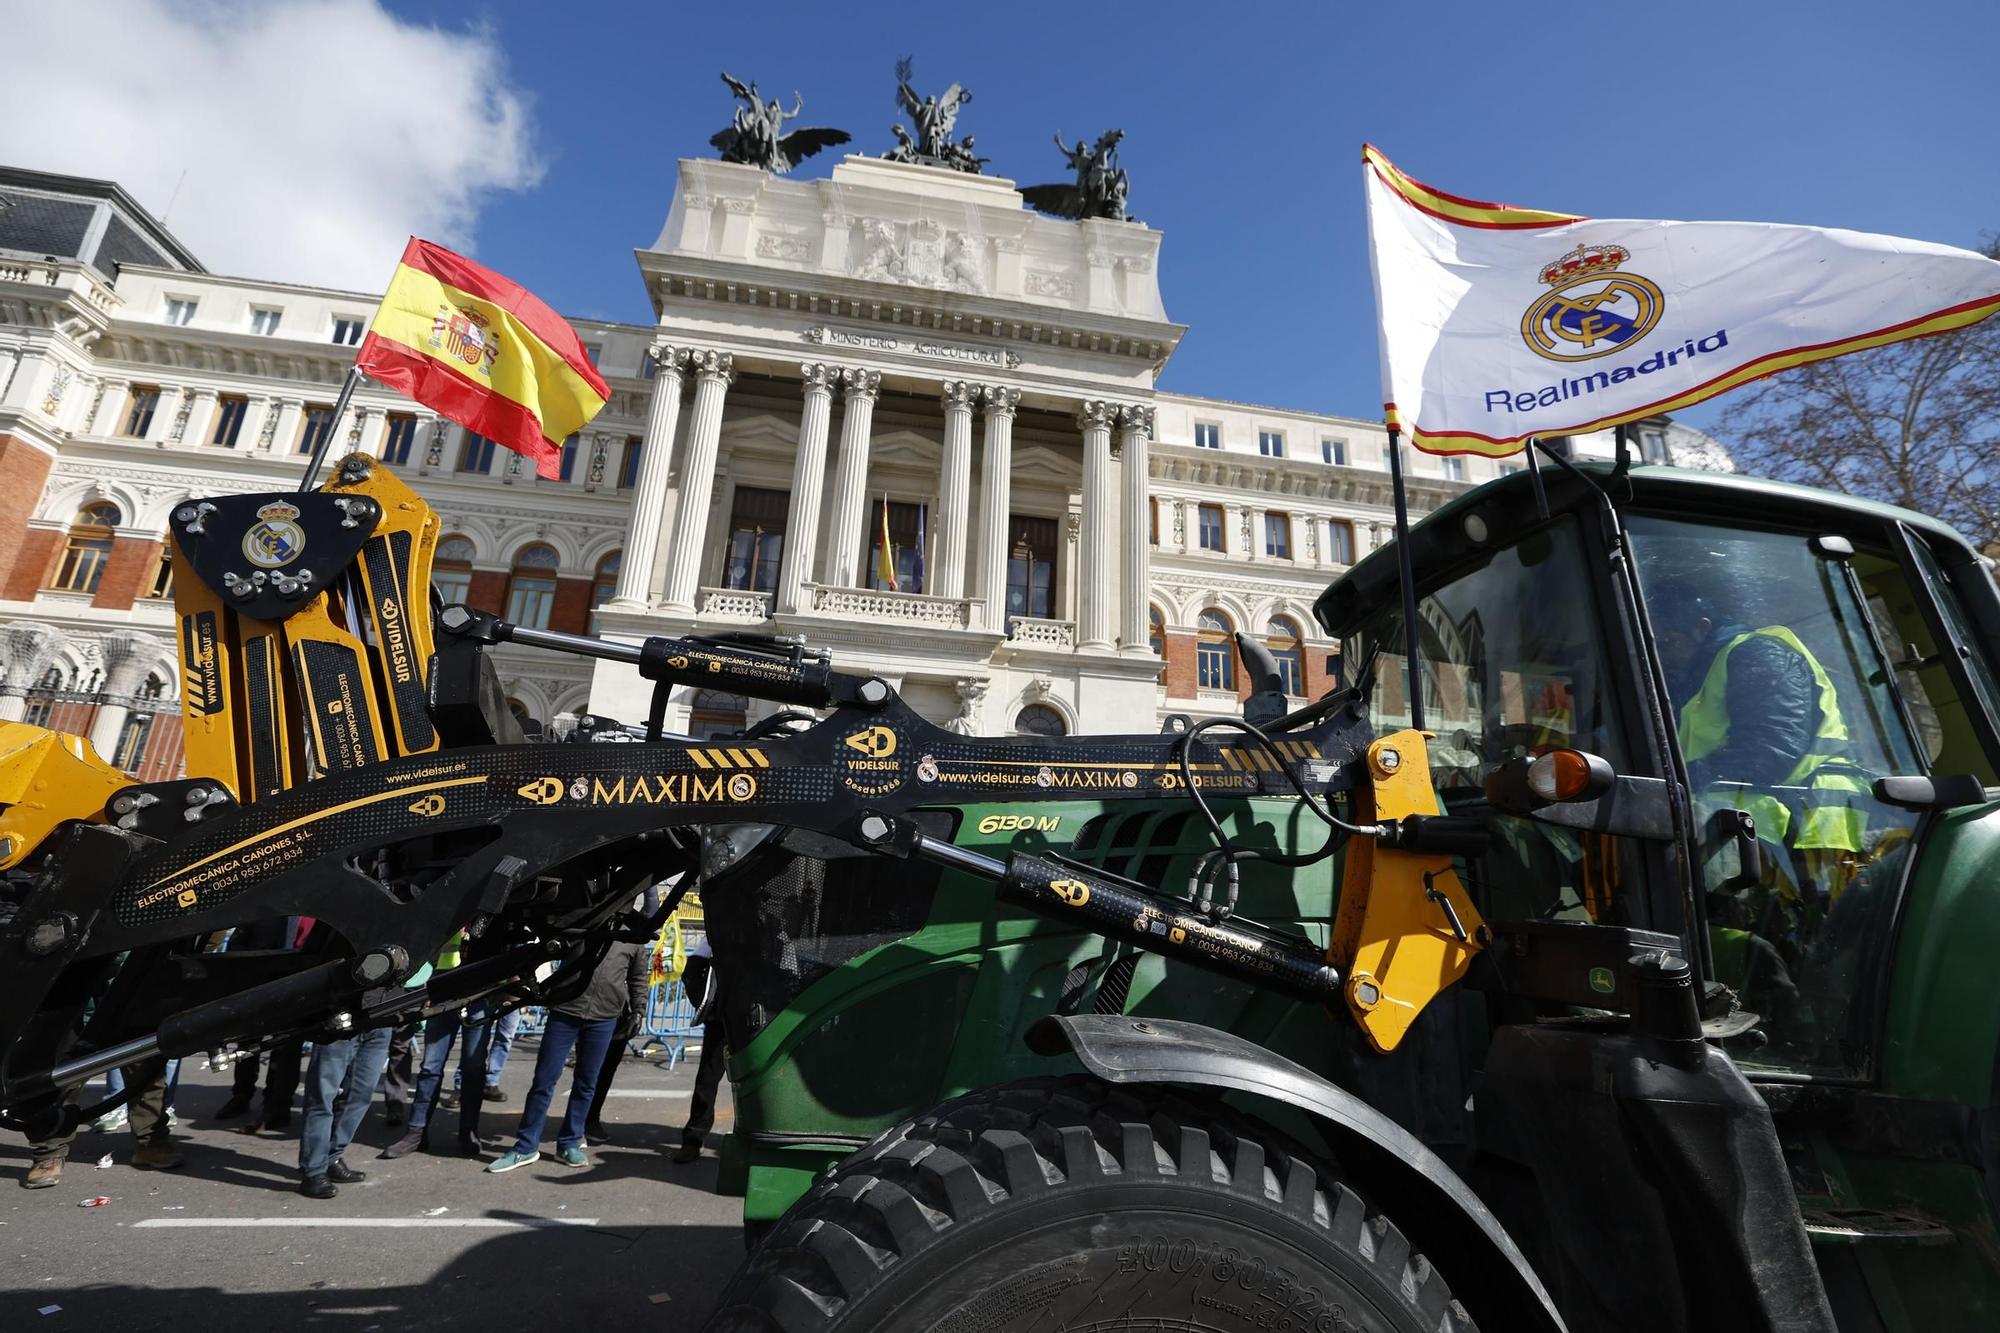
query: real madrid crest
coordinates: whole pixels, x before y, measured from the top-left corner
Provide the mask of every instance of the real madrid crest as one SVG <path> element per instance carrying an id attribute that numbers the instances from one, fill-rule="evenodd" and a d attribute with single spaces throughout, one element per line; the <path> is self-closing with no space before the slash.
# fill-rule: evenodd
<path id="1" fill-rule="evenodd" d="M 277 501 L 258 508 L 255 512 L 258 521 L 245 532 L 241 545 L 242 553 L 252 564 L 265 569 L 277 568 L 293 563 L 303 554 L 307 541 L 303 528 L 298 524 L 299 508 L 287 502 Z"/>
<path id="2" fill-rule="evenodd" d="M 1530 350 L 1547 359 L 1563 362 L 1584 361 L 1619 351 L 1639 341 L 1656 326 L 1664 310 L 1664 296 L 1658 284 L 1635 273 L 1618 271 L 1632 256 L 1622 245 L 1581 245 L 1542 268 L 1538 279 L 1550 289 L 1531 304 L 1521 322 L 1521 333 Z"/>

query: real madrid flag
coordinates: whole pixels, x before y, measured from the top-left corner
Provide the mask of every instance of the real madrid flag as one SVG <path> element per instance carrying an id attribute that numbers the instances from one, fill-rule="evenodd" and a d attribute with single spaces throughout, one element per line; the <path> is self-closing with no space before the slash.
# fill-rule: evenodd
<path id="1" fill-rule="evenodd" d="M 1512 454 L 1530 437 L 1580 433 L 1680 409 L 1760 377 L 1818 360 L 1967 326 L 2000 309 L 2000 263 L 1954 247 L 1850 231 L 1755 223 L 1600 220 L 1463 199 L 1418 183 L 1366 145 L 1363 154 L 1387 423 L 1429 453 Z"/>
<path id="2" fill-rule="evenodd" d="M 572 328 L 551 308 L 511 280 L 431 242 L 412 237 L 357 355 L 356 369 L 422 403 L 463 426 L 533 460 L 541 477 L 558 478 L 561 441 L 590 421 L 604 405 L 610 393 Z"/>

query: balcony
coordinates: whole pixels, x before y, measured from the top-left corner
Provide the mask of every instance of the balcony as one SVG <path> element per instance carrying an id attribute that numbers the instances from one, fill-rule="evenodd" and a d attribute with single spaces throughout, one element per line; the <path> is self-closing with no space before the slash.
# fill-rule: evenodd
<path id="1" fill-rule="evenodd" d="M 758 591 L 711 587 L 701 589 L 698 602 L 699 619 L 743 623 L 761 623 L 772 619 L 773 599 L 771 594 Z"/>
<path id="2" fill-rule="evenodd" d="M 806 589 L 812 614 L 854 621 L 900 624 L 938 629 L 967 630 L 976 626 L 983 603 L 980 599 L 956 599 L 897 592 L 850 588 L 840 588 L 809 584 Z"/>
<path id="3" fill-rule="evenodd" d="M 1074 621 L 1021 617 L 1014 617 L 1009 630 L 1008 642 L 1013 645 L 1034 649 L 1065 652 L 1074 650 L 1076 646 L 1076 630 Z"/>

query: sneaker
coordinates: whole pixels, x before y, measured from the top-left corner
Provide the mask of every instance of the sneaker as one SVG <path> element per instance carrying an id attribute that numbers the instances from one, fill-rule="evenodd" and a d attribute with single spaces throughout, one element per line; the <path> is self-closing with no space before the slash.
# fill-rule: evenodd
<path id="1" fill-rule="evenodd" d="M 22 1179 L 22 1188 L 33 1189 L 51 1188 L 61 1182 L 66 1161 L 66 1156 L 57 1155 L 36 1160 Z"/>
<path id="2" fill-rule="evenodd" d="M 128 1123 L 128 1112 L 126 1107 L 120 1106 L 92 1121 L 90 1127 L 94 1132 L 106 1133 L 124 1129 Z"/>
<path id="3" fill-rule="evenodd" d="M 483 1168 L 489 1173 L 502 1173 L 532 1164 L 540 1159 L 540 1151 L 531 1151 L 525 1155 L 511 1149 Z"/>
<path id="4" fill-rule="evenodd" d="M 588 1168 L 592 1163 L 580 1145 L 573 1145 L 558 1151 L 555 1159 L 558 1164 L 572 1168 Z"/>
<path id="5" fill-rule="evenodd" d="M 184 1164 L 184 1157 L 166 1144 L 162 1143 L 140 1147 L 134 1151 L 129 1163 L 137 1170 L 170 1170 L 178 1168 Z"/>

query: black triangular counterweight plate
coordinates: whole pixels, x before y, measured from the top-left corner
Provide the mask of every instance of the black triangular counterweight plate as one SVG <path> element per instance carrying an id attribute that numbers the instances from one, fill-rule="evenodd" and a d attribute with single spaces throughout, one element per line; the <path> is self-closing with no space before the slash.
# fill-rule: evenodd
<path id="1" fill-rule="evenodd" d="M 279 492 L 191 499 L 176 507 L 169 521 L 192 573 L 228 606 L 253 619 L 281 621 L 333 584 L 353 560 L 381 517 L 379 506 L 367 497 Z"/>

